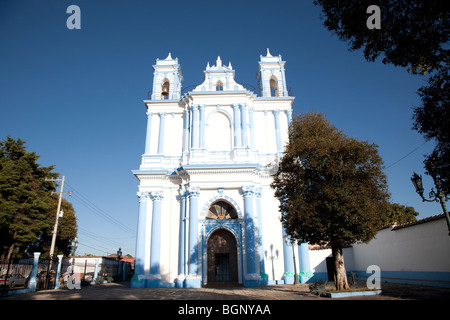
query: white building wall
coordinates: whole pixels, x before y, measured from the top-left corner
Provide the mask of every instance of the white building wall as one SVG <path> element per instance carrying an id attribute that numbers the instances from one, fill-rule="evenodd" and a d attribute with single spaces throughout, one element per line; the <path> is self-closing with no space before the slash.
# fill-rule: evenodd
<path id="1" fill-rule="evenodd" d="M 160 119 L 158 114 L 157 113 L 153 113 L 151 125 L 151 136 L 152 140 L 150 144 L 150 154 L 154 155 L 158 154 L 157 149 L 158 151 L 158 139 L 159 135 Z"/>
<path id="2" fill-rule="evenodd" d="M 355 260 L 355 270 L 364 270 L 370 265 L 378 265 L 384 271 L 405 271 L 428 272 L 450 272 L 450 243 L 445 218 L 414 225 L 409 227 L 391 230 L 390 228 L 384 229 L 378 233 L 376 238 L 372 240 L 367 244 L 361 244 L 353 245 L 353 249 Z"/>
<path id="3" fill-rule="evenodd" d="M 168 113 L 166 116 L 165 130 L 164 153 L 165 156 L 176 156 L 181 157 L 182 150 L 183 124 L 183 113 Z"/>
<path id="4" fill-rule="evenodd" d="M 324 278 L 327 273 L 326 259 L 327 257 L 331 257 L 332 255 L 331 249 L 323 249 L 321 250 L 310 250 L 310 261 L 311 271 L 315 274 L 316 278 Z M 344 262 L 346 257 L 345 252 L 344 254 Z"/>
<path id="5" fill-rule="evenodd" d="M 162 227 L 161 240 L 161 274 L 163 282 L 169 283 L 174 282 L 178 274 L 178 245 L 180 210 L 180 206 L 177 200 L 178 192 L 178 188 L 171 187 L 164 189 L 164 199 L 162 209 L 162 219 L 161 223 Z"/>
<path id="6" fill-rule="evenodd" d="M 355 244 L 343 250 L 346 272 L 355 272 L 358 279 L 365 279 L 373 273 L 366 273 L 369 266 L 374 265 L 379 267 L 381 271 L 381 281 L 437 286 L 450 287 L 450 244 L 446 220 L 441 216 L 438 220 L 434 217 L 402 227 L 389 227 L 379 231 L 374 239 L 367 243 Z M 327 279 L 326 258 L 332 256 L 330 248 L 322 250 L 310 250 L 311 267 L 316 279 Z"/>
<path id="7" fill-rule="evenodd" d="M 268 185 L 262 187 L 261 196 L 261 206 L 263 209 L 262 215 L 263 233 L 264 237 L 263 239 L 264 249 L 269 255 L 271 251 L 270 248 L 272 244 L 274 253 L 278 252 L 278 257 L 274 260 L 275 280 L 282 279 L 284 272 L 285 272 L 283 254 L 283 241 L 282 226 L 280 220 L 280 214 L 278 206 L 278 201 L 273 201 L 275 200 L 272 189 Z M 269 279 L 272 280 L 272 261 L 265 259 L 265 273 L 269 275 Z"/>

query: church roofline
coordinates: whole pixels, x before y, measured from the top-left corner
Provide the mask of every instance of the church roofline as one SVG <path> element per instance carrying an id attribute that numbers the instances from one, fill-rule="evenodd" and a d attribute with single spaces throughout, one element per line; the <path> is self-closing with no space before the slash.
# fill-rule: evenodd
<path id="1" fill-rule="evenodd" d="M 290 100 L 294 101 L 295 99 L 295 97 L 294 96 L 290 96 L 272 97 L 265 97 L 257 96 L 255 100 L 267 101 L 280 100 Z"/>
<path id="2" fill-rule="evenodd" d="M 153 176 L 157 177 L 168 176 L 178 176 L 180 172 L 193 173 L 199 173 L 220 171 L 222 173 L 227 172 L 231 173 L 242 172 L 253 172 L 258 171 L 262 172 L 266 170 L 266 166 L 259 163 L 207 163 L 185 164 L 177 168 L 155 168 L 132 170 L 132 173 L 139 179 L 140 176 Z"/>
<path id="3" fill-rule="evenodd" d="M 212 163 L 204 164 L 206 163 L 191 164 L 183 165 L 182 169 L 187 170 L 192 170 L 203 169 L 207 170 L 212 169 L 210 170 L 219 169 L 250 169 L 248 168 L 255 169 L 260 169 L 262 168 L 260 164 L 258 163 L 233 163 L 229 162 L 231 163 Z"/>
<path id="4" fill-rule="evenodd" d="M 182 99 L 186 98 L 187 96 L 200 95 L 227 95 L 240 94 L 238 95 L 245 94 L 249 94 L 252 96 L 257 97 L 257 94 L 247 89 L 243 89 L 245 90 L 237 90 L 217 91 L 213 90 L 209 91 L 205 90 L 206 91 L 189 91 L 185 93 L 182 97 Z"/>

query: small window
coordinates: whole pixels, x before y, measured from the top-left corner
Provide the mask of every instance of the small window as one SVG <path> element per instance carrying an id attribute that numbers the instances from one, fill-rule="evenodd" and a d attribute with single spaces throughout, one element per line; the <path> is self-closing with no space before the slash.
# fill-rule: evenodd
<path id="1" fill-rule="evenodd" d="M 220 81 L 219 80 L 216 84 L 216 91 L 223 91 L 223 83 Z"/>

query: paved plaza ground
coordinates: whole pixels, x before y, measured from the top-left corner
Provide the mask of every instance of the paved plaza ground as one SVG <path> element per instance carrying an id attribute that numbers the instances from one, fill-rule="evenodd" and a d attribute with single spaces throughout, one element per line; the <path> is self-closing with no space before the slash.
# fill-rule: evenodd
<path id="1" fill-rule="evenodd" d="M 320 296 L 310 292 L 309 284 L 291 285 L 272 285 L 257 287 L 245 287 L 241 286 L 233 287 L 222 287 L 191 289 L 167 288 L 130 288 L 130 282 L 122 282 L 118 283 L 108 283 L 100 285 L 83 286 L 78 290 L 70 290 L 65 288 L 56 290 L 41 290 L 30 293 L 23 293 L 0 298 L 0 301 L 5 300 L 330 300 L 330 298 Z M 450 288 L 388 283 L 381 283 L 382 293 L 378 295 L 341 298 L 336 299 L 344 300 L 450 300 Z"/>
<path id="2" fill-rule="evenodd" d="M 98 285 L 84 286 L 77 290 L 62 289 L 54 290 L 42 290 L 32 293 L 23 293 L 4 297 L 0 297 L 0 305 L 6 306 L 10 301 L 13 307 L 17 308 L 25 301 L 42 301 L 38 303 L 33 302 L 32 306 L 44 305 L 50 307 L 49 303 L 44 301 L 51 301 L 51 306 L 59 305 L 54 300 L 65 301 L 70 301 L 69 305 L 63 305 L 69 308 L 74 306 L 72 301 L 80 301 L 81 307 L 85 302 L 90 307 L 98 306 L 98 310 L 109 310 L 111 316 L 118 309 L 134 310 L 151 308 L 153 310 L 163 309 L 176 318 L 189 315 L 196 315 L 195 319 L 204 317 L 213 318 L 228 316 L 235 319 L 239 317 L 254 315 L 256 310 L 260 310 L 260 317 L 281 319 L 285 312 L 291 308 L 308 308 L 316 310 L 321 314 L 330 314 L 336 306 L 344 306 L 346 310 L 353 312 L 353 306 L 363 307 L 373 313 L 386 312 L 382 307 L 387 303 L 389 307 L 389 314 L 396 312 L 414 314 L 415 310 L 419 311 L 425 309 L 434 313 L 440 309 L 444 310 L 450 301 L 450 288 L 435 287 L 386 283 L 381 284 L 382 293 L 378 295 L 335 298 L 322 297 L 310 292 L 308 284 L 292 285 L 277 285 L 257 287 L 223 287 L 192 289 L 166 288 L 130 288 L 129 282 L 121 282 Z M 121 304 L 125 301 L 137 301 L 141 302 Z M 231 306 L 244 306 L 240 308 L 230 309 Z M 200 314 L 209 310 L 211 314 Z M 76 313 L 78 308 L 73 308 Z"/>

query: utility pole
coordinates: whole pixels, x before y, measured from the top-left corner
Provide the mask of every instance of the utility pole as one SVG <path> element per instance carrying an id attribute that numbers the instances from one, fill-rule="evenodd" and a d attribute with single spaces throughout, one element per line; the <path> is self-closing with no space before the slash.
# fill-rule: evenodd
<path id="1" fill-rule="evenodd" d="M 57 232 L 58 224 L 58 222 L 60 215 L 62 199 L 63 190 L 64 186 L 65 176 L 63 176 L 62 179 L 46 179 L 46 181 L 61 181 L 61 186 L 59 194 L 59 198 L 57 208 L 55 222 L 52 234 L 52 239 L 49 256 L 49 262 L 47 275 L 47 279 L 46 283 L 48 284 L 49 277 L 49 273 L 51 269 L 54 252 L 55 245 Z M 69 195 L 72 193 L 68 191 Z M 55 279 L 56 282 L 59 279 Z"/>
<path id="2" fill-rule="evenodd" d="M 62 181 L 59 195 L 59 199 L 58 202 L 56 215 L 55 222 L 52 235 L 52 239 L 49 257 L 50 255 L 50 261 L 51 261 L 53 257 L 55 244 L 57 232 L 58 223 L 60 212 L 61 205 L 62 199 L 63 190 L 65 178 L 63 175 L 62 180 L 51 180 L 54 181 Z"/>

